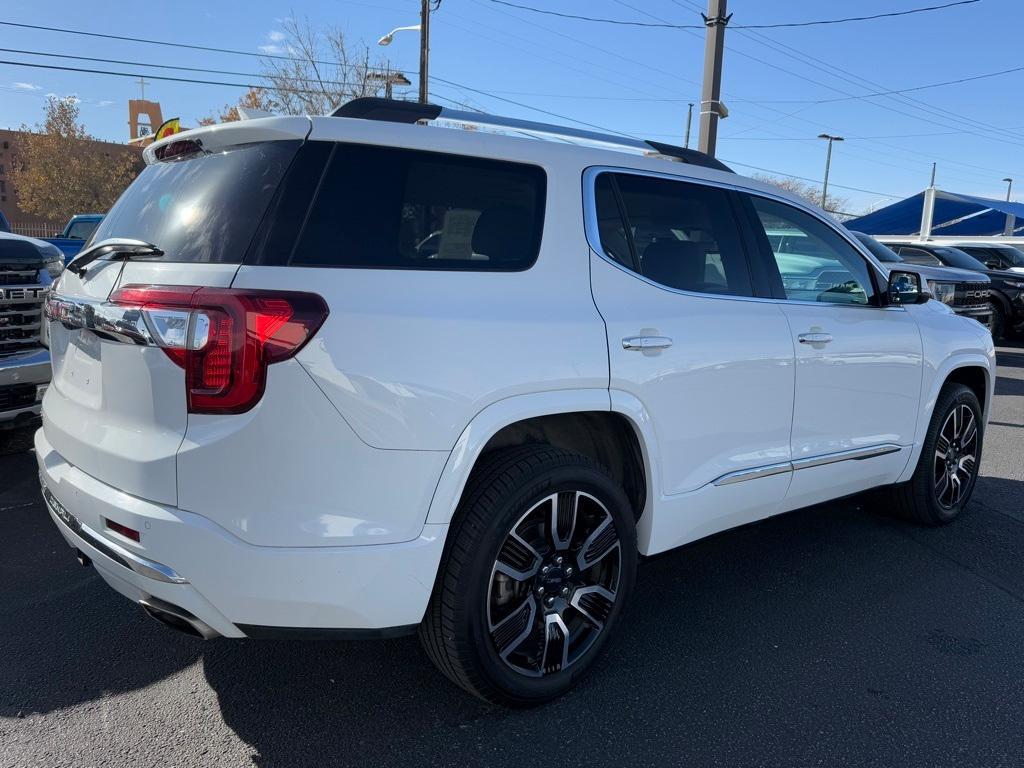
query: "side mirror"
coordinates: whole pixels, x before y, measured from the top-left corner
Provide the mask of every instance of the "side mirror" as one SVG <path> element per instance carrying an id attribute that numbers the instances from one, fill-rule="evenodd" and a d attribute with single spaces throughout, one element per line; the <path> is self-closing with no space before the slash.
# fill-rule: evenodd
<path id="1" fill-rule="evenodd" d="M 889 304 L 897 306 L 913 304 L 921 304 L 926 302 L 931 298 L 929 293 L 923 289 L 921 278 L 918 273 L 906 271 L 892 270 L 889 275 L 888 291 L 889 295 Z"/>

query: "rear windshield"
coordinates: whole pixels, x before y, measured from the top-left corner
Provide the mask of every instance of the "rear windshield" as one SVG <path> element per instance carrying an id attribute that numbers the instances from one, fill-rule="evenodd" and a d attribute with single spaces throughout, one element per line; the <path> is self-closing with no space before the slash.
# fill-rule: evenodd
<path id="1" fill-rule="evenodd" d="M 93 243 L 112 237 L 138 239 L 155 245 L 165 252 L 165 261 L 241 263 L 251 240 L 300 142 L 296 141 L 276 141 L 243 145 L 227 150 L 149 165 L 123 194 L 93 234 Z"/>

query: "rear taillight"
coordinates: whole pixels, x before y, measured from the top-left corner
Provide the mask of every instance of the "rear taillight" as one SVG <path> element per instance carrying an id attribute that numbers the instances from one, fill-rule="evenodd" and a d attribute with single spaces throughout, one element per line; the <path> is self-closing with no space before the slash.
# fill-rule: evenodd
<path id="1" fill-rule="evenodd" d="M 109 301 L 120 306 L 138 309 L 150 335 L 170 359 L 185 370 L 188 410 L 192 413 L 241 413 L 250 409 L 261 399 L 265 387 L 267 366 L 294 356 L 319 329 L 328 316 L 328 308 L 322 297 L 309 293 L 145 285 L 129 285 L 114 291 Z"/>

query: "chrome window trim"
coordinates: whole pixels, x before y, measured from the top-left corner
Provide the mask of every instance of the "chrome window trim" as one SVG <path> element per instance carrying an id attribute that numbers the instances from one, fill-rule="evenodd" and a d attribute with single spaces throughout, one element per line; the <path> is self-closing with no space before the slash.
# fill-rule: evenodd
<path id="1" fill-rule="evenodd" d="M 111 541 L 105 539 L 79 520 L 62 505 L 44 484 L 42 490 L 44 501 L 52 517 L 64 528 L 111 561 L 140 575 L 166 583 L 185 584 L 189 581 L 169 567 L 143 557 Z"/>
<path id="2" fill-rule="evenodd" d="M 891 306 L 879 307 L 868 304 L 845 304 L 726 294 L 693 292 L 665 286 L 630 269 L 604 252 L 600 239 L 596 208 L 595 182 L 598 175 L 605 173 L 626 174 L 681 182 L 727 190 L 765 198 L 790 206 L 812 216 L 828 227 L 851 246 L 882 276 L 887 275 L 874 258 L 853 236 L 840 230 L 835 224 L 808 205 L 771 192 L 751 189 L 738 184 L 692 176 L 617 166 L 600 165 L 586 167 L 583 172 L 583 197 L 584 233 L 591 251 L 604 261 L 637 279 L 659 289 L 682 296 L 727 300 L 823 307 L 866 309 L 905 312 L 906 308 L 902 306 Z"/>
<path id="3" fill-rule="evenodd" d="M 903 450 L 903 446 L 891 443 L 877 445 L 845 450 L 761 466 L 727 473 L 711 482 L 716 486 L 723 486 L 776 475 L 850 460 L 857 461 L 883 456 Z"/>

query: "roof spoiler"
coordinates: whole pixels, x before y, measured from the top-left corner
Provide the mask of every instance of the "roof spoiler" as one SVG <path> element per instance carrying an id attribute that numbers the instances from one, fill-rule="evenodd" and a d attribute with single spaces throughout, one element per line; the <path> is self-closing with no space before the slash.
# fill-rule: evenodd
<path id="1" fill-rule="evenodd" d="M 624 148 L 649 154 L 656 153 L 676 161 L 731 173 L 732 169 L 720 161 L 699 151 L 660 142 L 640 140 L 627 136 L 573 128 L 482 113 L 449 109 L 436 105 L 373 97 L 360 97 L 343 104 L 332 112 L 331 116 L 410 124 L 440 120 L 484 126 L 504 128 L 528 134 L 566 139 L 578 139 L 612 148 Z"/>

